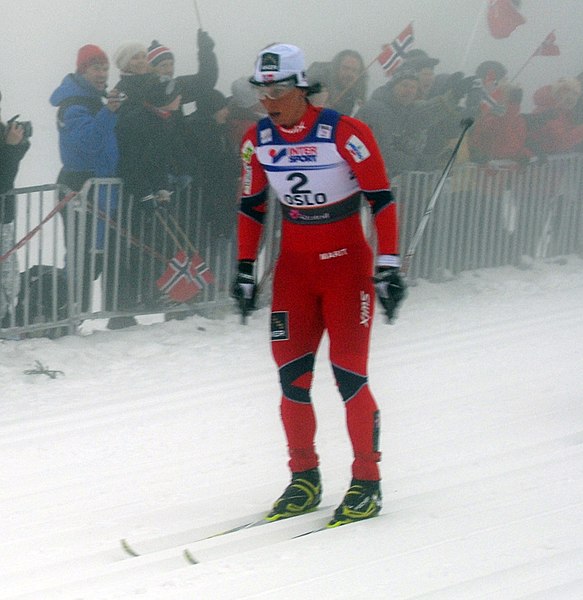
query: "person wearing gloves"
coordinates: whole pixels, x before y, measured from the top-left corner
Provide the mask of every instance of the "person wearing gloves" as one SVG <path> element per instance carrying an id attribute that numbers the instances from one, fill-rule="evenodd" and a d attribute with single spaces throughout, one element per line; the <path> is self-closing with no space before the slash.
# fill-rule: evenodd
<path id="1" fill-rule="evenodd" d="M 62 187 L 61 199 L 67 190 L 80 191 L 88 178 L 115 177 L 118 160 L 118 148 L 115 130 L 121 101 L 119 90 L 114 89 L 106 93 L 109 70 L 109 60 L 104 51 L 96 45 L 89 44 L 80 48 L 77 55 L 76 71 L 67 75 L 51 95 L 50 102 L 57 109 L 57 126 L 59 134 L 59 147 L 62 165 L 57 181 Z M 93 221 L 94 209 L 87 205 L 83 279 L 82 311 L 89 310 L 92 296 L 91 277 L 96 280 L 104 268 L 104 260 L 114 261 L 114 252 L 109 252 L 107 258 L 103 257 L 107 221 L 98 217 L 94 235 Z M 117 193 L 107 199 L 104 194 L 105 190 L 99 189 L 99 211 L 107 214 L 109 218 L 115 218 L 117 206 Z M 70 222 L 66 215 L 72 209 L 77 217 L 79 212 L 69 204 L 62 213 L 65 230 L 65 245 L 68 241 L 67 228 Z M 78 262 L 67 257 L 67 265 L 73 265 Z M 91 269 L 94 253 L 95 269 Z"/>
<path id="2" fill-rule="evenodd" d="M 458 106 L 459 101 L 472 89 L 475 77 L 465 77 L 460 71 L 449 76 L 445 93 L 423 100 L 419 99 L 420 91 L 419 70 L 405 61 L 395 72 L 390 80 L 375 90 L 371 97 L 357 113 L 355 117 L 368 124 L 374 133 L 385 161 L 390 161 L 392 178 L 406 171 L 418 170 L 426 166 L 427 158 L 424 154 L 429 132 L 440 123 L 452 119 L 459 124 L 460 116 Z"/>
<path id="3" fill-rule="evenodd" d="M 147 61 L 151 70 L 155 72 L 162 79 L 175 79 L 178 91 L 182 98 L 182 103 L 186 104 L 203 99 L 214 89 L 218 79 L 218 62 L 214 50 L 214 41 L 206 31 L 199 29 L 197 35 L 199 66 L 199 71 L 195 74 L 175 76 L 175 57 L 173 52 L 157 40 L 153 40 L 147 51 Z"/>
<path id="4" fill-rule="evenodd" d="M 297 46 L 277 43 L 260 51 L 251 81 L 268 115 L 250 128 L 242 142 L 243 178 L 238 221 L 238 271 L 231 290 L 243 315 L 255 308 L 257 285 L 254 270 L 270 184 L 276 193 L 282 208 L 281 250 L 274 270 L 271 321 L 272 352 L 278 368 L 282 393 L 280 410 L 288 445 L 291 482 L 265 518 L 272 521 L 312 511 L 321 501 L 322 488 L 315 444 L 316 420 L 310 392 L 316 355 L 324 331 L 328 332 L 332 369 L 345 406 L 348 432 L 353 450 L 352 483 L 328 525 L 334 527 L 377 515 L 383 506 L 380 482 L 379 409 L 368 385 L 367 363 L 374 310 L 375 288 L 389 323 L 395 319 L 396 311 L 405 296 L 405 284 L 400 275 L 397 208 L 378 146 L 368 126 L 354 118 L 311 105 L 307 96 L 315 90 L 306 80 L 304 54 Z M 378 254 L 373 272 L 373 252 L 364 235 L 360 218 L 361 192 L 371 207 L 377 236 Z"/>
<path id="5" fill-rule="evenodd" d="M 157 261 L 146 245 L 162 255 L 167 240 L 162 222 L 164 211 L 176 197 L 175 181 L 186 175 L 189 167 L 182 126 L 179 119 L 181 98 L 174 80 L 161 81 L 156 75 L 144 88 L 141 102 L 125 105 L 120 114 L 116 129 L 120 153 L 118 176 L 124 180 L 124 194 L 134 199 L 126 206 L 129 210 L 125 217 L 124 229 L 144 241 L 145 247 L 133 247 L 129 249 L 130 288 L 127 294 L 131 302 L 140 308 L 156 306 L 160 298 L 155 282 L 163 269 L 163 263 Z"/>

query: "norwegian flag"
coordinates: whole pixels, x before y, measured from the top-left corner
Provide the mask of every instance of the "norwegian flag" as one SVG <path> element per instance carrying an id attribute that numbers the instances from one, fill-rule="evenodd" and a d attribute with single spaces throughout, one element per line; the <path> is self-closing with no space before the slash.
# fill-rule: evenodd
<path id="1" fill-rule="evenodd" d="M 200 291 L 209 284 L 214 283 L 214 276 L 204 261 L 196 251 L 190 258 L 182 249 L 169 261 L 167 269 L 164 273 L 157 281 L 158 289 L 172 300 L 182 303 L 190 300 Z"/>
<path id="2" fill-rule="evenodd" d="M 500 39 L 509 37 L 517 27 L 527 22 L 518 9 L 520 6 L 520 0 L 489 0 L 489 4 L 487 16 L 488 26 L 491 34 L 495 39 Z"/>
<path id="3" fill-rule="evenodd" d="M 391 43 L 385 46 L 377 58 L 383 69 L 387 77 L 391 77 L 395 70 L 404 62 L 406 53 L 411 49 L 414 43 L 413 25 L 411 22 Z"/>
<path id="4" fill-rule="evenodd" d="M 556 36 L 553 30 L 545 39 L 540 45 L 535 52 L 533 56 L 556 56 L 560 55 L 560 50 L 556 43 Z"/>

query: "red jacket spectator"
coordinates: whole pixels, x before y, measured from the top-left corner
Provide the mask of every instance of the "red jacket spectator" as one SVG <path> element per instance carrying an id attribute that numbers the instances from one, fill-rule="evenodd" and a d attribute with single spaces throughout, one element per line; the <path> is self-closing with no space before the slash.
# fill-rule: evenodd
<path id="1" fill-rule="evenodd" d="M 546 153 L 559 153 L 572 151 L 574 147 L 583 142 L 583 125 L 577 125 L 574 119 L 573 111 L 581 95 L 581 83 L 576 79 L 563 78 L 553 85 L 544 86 L 535 92 L 534 98 L 535 106 L 534 115 L 548 114 L 549 119 L 543 119 L 539 126 L 533 126 L 529 129 L 528 142 L 532 149 Z"/>
<path id="2" fill-rule="evenodd" d="M 527 133 L 527 121 L 520 113 L 520 105 L 522 97 L 522 89 L 505 84 L 499 85 L 499 101 L 504 107 L 504 114 L 499 115 L 489 110 L 483 110 L 481 115 L 477 119 L 470 140 L 470 146 L 472 159 L 481 162 L 496 159 L 505 159 L 519 161 L 523 161 L 532 157 L 532 152 L 526 147 Z"/>

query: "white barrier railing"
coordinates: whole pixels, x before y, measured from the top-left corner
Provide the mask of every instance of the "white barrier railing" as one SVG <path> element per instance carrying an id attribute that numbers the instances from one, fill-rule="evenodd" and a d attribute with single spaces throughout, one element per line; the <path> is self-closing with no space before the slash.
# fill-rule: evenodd
<path id="1" fill-rule="evenodd" d="M 124 196 L 121 179 L 91 179 L 78 194 L 50 185 L 13 190 L 17 208 L 14 223 L 0 225 L 0 297 L 5 296 L 0 337 L 14 337 L 41 332 L 48 334 L 72 333 L 83 319 L 164 312 L 169 313 L 200 312 L 213 317 L 232 305 L 229 292 L 235 266 L 234 232 L 232 239 L 217 238 L 201 216 L 201 198 L 189 187 L 175 193 L 167 208 L 144 207 Z M 514 164 L 492 163 L 482 166 L 472 164 L 454 168 L 444 187 L 410 267 L 408 277 L 436 280 L 465 270 L 521 263 L 526 259 L 544 258 L 582 251 L 583 209 L 583 155 L 552 156 L 544 163 L 518 168 Z M 190 256 L 195 250 L 212 270 L 215 282 L 205 286 L 189 303 L 170 302 L 155 285 L 168 266 L 168 261 L 182 249 Z M 440 173 L 410 172 L 401 175 L 392 183 L 399 205 L 402 249 L 407 249 Z M 279 237 L 279 211 L 270 209 L 258 266 L 265 293 L 269 288 L 269 274 L 277 252 Z"/>

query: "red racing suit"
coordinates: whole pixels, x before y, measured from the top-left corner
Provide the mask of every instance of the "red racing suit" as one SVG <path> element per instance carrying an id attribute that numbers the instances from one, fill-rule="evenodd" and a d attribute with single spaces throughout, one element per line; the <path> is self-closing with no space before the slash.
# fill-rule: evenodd
<path id="1" fill-rule="evenodd" d="M 372 251 L 364 235 L 360 214 L 362 191 L 372 210 L 377 237 L 378 265 L 399 266 L 397 212 L 380 152 L 368 126 L 356 119 L 309 105 L 300 122 L 291 130 L 276 126 L 266 117 L 248 131 L 242 141 L 243 189 L 240 205 L 238 259 L 256 260 L 266 205 L 268 185 L 275 190 L 282 207 L 281 249 L 274 272 L 271 323 L 272 352 L 278 368 L 282 392 L 281 413 L 290 455 L 289 465 L 292 472 L 308 470 L 319 465 L 315 445 L 316 420 L 310 394 L 316 353 L 324 331 L 328 332 L 332 369 L 346 408 L 347 425 L 354 456 L 352 471 L 354 479 L 379 480 L 379 409 L 368 387 L 367 367 L 371 327 L 374 310 L 373 265 Z"/>

